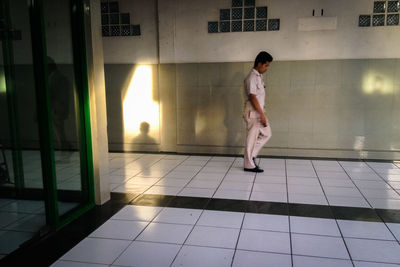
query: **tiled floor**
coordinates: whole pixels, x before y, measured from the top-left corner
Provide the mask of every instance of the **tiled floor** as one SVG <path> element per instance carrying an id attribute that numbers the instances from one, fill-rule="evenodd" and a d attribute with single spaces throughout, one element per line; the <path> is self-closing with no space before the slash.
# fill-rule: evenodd
<path id="1" fill-rule="evenodd" d="M 290 159 L 280 159 L 262 158 L 259 162 L 260 166 L 264 168 L 264 173 L 256 174 L 243 172 L 242 158 L 228 157 L 194 156 L 135 154 L 126 154 L 110 153 L 110 189 L 114 192 L 186 196 L 249 200 L 296 203 L 324 205 L 389 209 L 400 209 L 400 168 L 396 164 L 390 163 L 324 160 Z"/>
<path id="2" fill-rule="evenodd" d="M 382 209 L 387 213 L 400 211 L 400 164 L 376 162 L 263 158 L 258 162 L 265 172 L 260 174 L 246 173 L 242 171 L 242 159 L 238 157 L 196 156 L 153 154 L 109 153 L 110 189 L 117 193 L 133 193 L 148 196 L 194 197 L 201 200 L 215 199 L 221 205 L 232 200 L 238 200 L 231 211 L 214 209 L 204 206 L 189 208 L 154 205 L 144 205 L 133 202 L 126 206 L 59 259 L 53 266 L 247 266 L 349 266 L 364 267 L 400 265 L 400 220 L 394 223 L 379 219 L 371 220 L 364 216 L 366 211 Z M 295 209 L 297 204 L 315 208 L 317 216 L 304 215 L 299 211 L 294 215 L 261 214 L 242 209 L 240 205 L 247 202 L 288 205 Z M 340 207 L 364 208 L 361 213 L 355 208 L 350 220 L 343 214 L 338 217 L 325 216 L 324 212 L 332 207 L 340 214 Z M 72 173 L 67 172 L 68 179 L 72 184 Z M 74 189 L 73 183 L 69 188 Z"/>
<path id="3" fill-rule="evenodd" d="M 0 198 L 0 259 L 18 248 L 22 244 L 30 239 L 42 228 L 46 225 L 46 219 L 44 202 L 42 201 L 20 200 Z M 69 210 L 77 205 L 76 203 L 59 202 L 59 210 L 61 214 Z"/>
<path id="4" fill-rule="evenodd" d="M 280 159 L 262 158 L 259 162 L 266 172 L 260 174 L 244 173 L 242 169 L 242 157 L 194 156 L 151 154 L 109 153 L 110 188 L 113 192 L 154 194 L 251 200 L 295 203 L 392 209 L 400 209 L 400 164 L 374 162 L 292 159 Z M 77 153 L 70 153 L 66 155 L 56 152 L 57 183 L 58 189 L 71 190 L 80 190 L 80 177 L 79 158 Z M 26 186 L 32 188 L 43 188 L 40 166 L 40 154 L 34 151 L 24 151 L 24 169 Z"/>
<path id="5" fill-rule="evenodd" d="M 389 224 L 373 222 L 339 220 L 250 213 L 192 209 L 127 205 L 104 224 L 63 256 L 52 266 L 86 266 L 90 263 L 94 266 L 234 266 L 365 266 L 394 266 L 400 263 L 400 224 Z"/>
<path id="6" fill-rule="evenodd" d="M 22 200 L 10 199 L 0 196 L 0 259 L 15 250 L 22 244 L 32 238 L 40 229 L 46 225 L 44 201 Z M 62 152 L 56 151 L 55 153 L 57 176 L 57 185 L 58 189 L 67 190 L 80 190 L 81 183 L 80 182 L 79 154 L 76 152 Z M 40 151 L 23 151 L 22 153 L 24 176 L 24 184 L 26 188 L 43 189 L 40 155 Z M 11 184 L 4 184 L 8 187 L 13 187 L 14 177 L 11 150 L 5 150 L 10 177 Z M 65 202 L 59 202 L 59 212 L 62 214 L 76 206 L 79 203 Z"/>

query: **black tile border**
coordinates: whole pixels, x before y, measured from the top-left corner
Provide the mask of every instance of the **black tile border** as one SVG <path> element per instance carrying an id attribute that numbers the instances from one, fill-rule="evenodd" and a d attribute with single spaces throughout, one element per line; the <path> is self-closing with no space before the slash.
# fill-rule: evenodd
<path id="1" fill-rule="evenodd" d="M 144 194 L 129 203 L 131 205 L 153 206 L 166 207 L 197 209 L 225 211 L 265 214 L 293 216 L 346 220 L 377 222 L 400 223 L 400 210 L 377 209 L 339 206 L 318 205 L 294 203 L 268 202 L 243 200 L 208 198 L 195 197 L 173 196 L 158 195 Z"/>
<path id="2" fill-rule="evenodd" d="M 127 205 L 168 207 L 194 209 L 239 212 L 292 216 L 297 216 L 313 218 L 322 218 L 373 222 L 400 223 L 400 210 L 395 210 L 364 208 L 330 206 L 306 204 L 271 202 L 253 201 L 180 196 L 142 194 L 122 193 L 111 193 L 111 200 L 101 206 L 97 206 L 79 218 L 58 231 L 48 233 L 47 235 L 30 241 L 12 253 L 0 260 L 0 266 L 49 266 L 57 260 L 120 210 Z"/>

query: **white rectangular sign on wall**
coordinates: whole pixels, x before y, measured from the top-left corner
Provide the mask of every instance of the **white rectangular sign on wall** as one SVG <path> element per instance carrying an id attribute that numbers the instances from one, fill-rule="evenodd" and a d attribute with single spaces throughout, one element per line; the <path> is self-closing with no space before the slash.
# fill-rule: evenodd
<path id="1" fill-rule="evenodd" d="M 309 31 L 330 30 L 336 30 L 337 28 L 337 17 L 307 17 L 303 18 L 299 18 L 298 23 L 298 30 L 301 31 Z"/>

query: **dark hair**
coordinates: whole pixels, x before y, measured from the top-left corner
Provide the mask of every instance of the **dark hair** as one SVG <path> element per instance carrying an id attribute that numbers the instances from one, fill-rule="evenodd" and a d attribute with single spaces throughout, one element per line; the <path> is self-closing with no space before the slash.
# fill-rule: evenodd
<path id="1" fill-rule="evenodd" d="M 259 62 L 260 63 L 265 64 L 267 62 L 271 62 L 273 61 L 273 57 L 268 53 L 264 51 L 263 51 L 259 53 L 256 58 L 254 62 L 254 67 L 257 67 Z"/>

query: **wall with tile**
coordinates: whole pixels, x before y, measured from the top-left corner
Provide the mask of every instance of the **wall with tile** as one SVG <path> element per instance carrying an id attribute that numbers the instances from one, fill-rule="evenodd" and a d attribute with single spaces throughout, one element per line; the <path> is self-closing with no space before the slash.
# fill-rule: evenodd
<path id="1" fill-rule="evenodd" d="M 105 63 L 113 63 L 117 64 L 126 63 L 144 63 L 155 64 L 159 62 L 163 63 L 224 62 L 245 62 L 252 61 L 255 55 L 261 50 L 267 50 L 274 56 L 275 60 L 307 60 L 330 59 L 387 58 L 400 58 L 400 51 L 396 46 L 400 42 L 399 25 L 379 27 L 359 27 L 360 14 L 375 15 L 374 0 L 339 0 L 335 1 L 323 0 L 256 0 L 255 5 L 259 7 L 267 6 L 267 18 L 280 18 L 280 27 L 278 31 L 232 32 L 214 34 L 208 32 L 208 21 L 218 21 L 220 17 L 220 9 L 232 9 L 232 0 L 196 0 L 192 1 L 178 0 L 149 1 L 141 0 L 118 0 L 120 12 L 129 12 L 135 24 L 140 24 L 141 30 L 141 36 L 103 37 Z M 321 18 L 336 18 L 335 30 L 311 30 L 322 23 Z M 300 24 L 300 19 L 309 18 L 307 28 Z M 311 16 L 315 9 L 315 17 Z M 320 12 L 323 8 L 323 17 Z"/>
<path id="2" fill-rule="evenodd" d="M 400 154 L 399 119 L 400 103 L 400 53 L 395 44 L 400 41 L 399 26 L 371 27 L 359 27 L 359 14 L 373 14 L 374 0 L 344 1 L 322 1 L 256 0 L 256 6 L 268 6 L 268 16 L 280 19 L 280 31 L 208 33 L 208 21 L 218 20 L 220 9 L 231 8 L 231 0 L 214 0 L 195 1 L 173 0 L 158 1 L 158 9 L 154 9 L 156 5 L 132 1 L 119 0 L 120 6 L 132 13 L 143 5 L 142 14 L 154 19 L 152 12 L 158 11 L 159 25 L 153 21 L 141 22 L 143 40 L 103 38 L 106 67 L 106 78 L 110 150 L 169 151 L 174 152 L 242 154 L 245 137 L 245 125 L 241 118 L 243 80 L 251 68 L 254 57 L 261 49 L 270 51 L 275 59 L 265 78 L 267 85 L 267 113 L 273 129 L 273 137 L 260 154 L 269 155 L 368 158 L 398 158 Z M 154 142 L 140 142 L 124 137 L 121 98 L 126 90 L 125 75 L 140 64 L 150 64 L 153 72 L 158 74 L 153 83 L 154 100 L 160 107 L 160 122 L 158 131 L 152 135 Z M 317 13 L 324 8 L 324 17 L 337 17 L 336 30 L 326 30 L 312 31 L 313 25 L 302 25 L 303 31 L 299 31 L 299 18 L 311 17 L 313 8 Z M 152 30 L 159 27 L 158 35 Z"/>
<path id="3" fill-rule="evenodd" d="M 354 60 L 280 61 L 273 63 L 265 78 L 267 86 L 266 111 L 273 130 L 273 137 L 260 154 L 266 155 L 275 155 L 370 158 L 395 158 L 400 156 L 400 137 L 398 133 L 400 129 L 400 60 L 383 59 L 379 60 L 358 59 Z M 111 150 L 123 150 L 174 151 L 178 152 L 238 154 L 242 152 L 245 136 L 245 126 L 241 116 L 243 99 L 242 94 L 242 81 L 252 66 L 251 61 L 243 63 L 209 63 L 163 64 L 159 65 L 158 88 L 159 92 L 157 101 L 160 106 L 161 127 L 159 133 L 159 143 L 152 146 L 128 141 L 130 150 L 123 143 L 127 141 L 121 137 L 122 126 L 120 102 L 122 87 L 114 87 L 118 82 L 109 77 L 122 72 L 121 68 L 130 69 L 134 66 L 106 65 L 106 79 L 110 146 Z"/>
<path id="4" fill-rule="evenodd" d="M 343 0 L 332 1 L 326 0 L 303 0 L 299 1 L 287 0 L 256 0 L 256 6 L 268 6 L 268 17 L 280 19 L 280 31 L 240 32 L 234 32 L 213 34 L 208 33 L 207 22 L 219 20 L 220 14 L 220 9 L 231 8 L 231 0 L 211 0 L 198 1 L 168 0 L 159 2 L 160 32 L 160 62 L 165 63 L 215 62 L 240 62 L 251 61 L 260 50 L 266 50 L 272 53 L 276 60 L 297 60 L 371 58 L 400 58 L 400 52 L 396 47 L 400 41 L 399 26 L 371 27 L 366 28 L 358 26 L 360 14 L 373 14 L 374 0 L 355 0 L 351 1 Z M 316 12 L 316 16 L 320 16 L 320 10 L 324 9 L 324 17 L 337 17 L 337 25 L 335 30 L 299 31 L 299 19 L 312 16 L 313 8 Z"/>
<path id="5" fill-rule="evenodd" d="M 106 37 L 103 38 L 104 59 L 105 63 L 114 63 L 118 64 L 125 63 L 129 64 L 139 62 L 149 64 L 158 64 L 158 53 L 157 16 L 156 8 L 157 8 L 156 0 L 118 0 L 119 6 L 119 11 L 122 13 L 129 13 L 131 22 L 140 25 L 141 36 L 128 36 Z"/>

